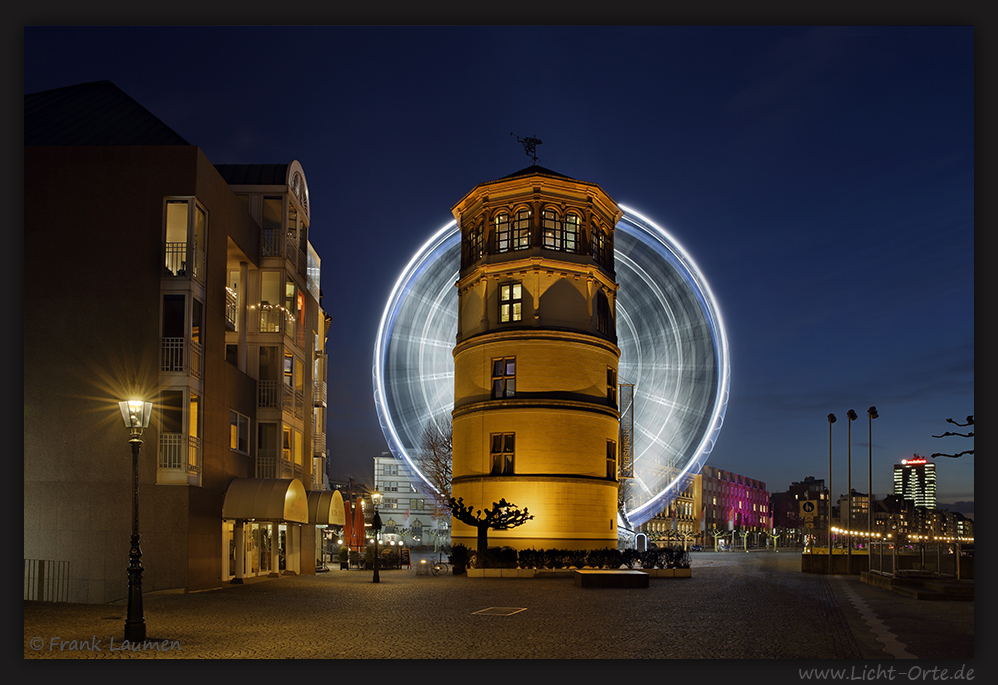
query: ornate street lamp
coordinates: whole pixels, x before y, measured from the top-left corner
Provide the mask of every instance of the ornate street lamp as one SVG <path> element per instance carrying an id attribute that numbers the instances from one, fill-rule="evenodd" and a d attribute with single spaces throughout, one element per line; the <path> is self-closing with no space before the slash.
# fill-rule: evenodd
<path id="1" fill-rule="evenodd" d="M 832 573 L 832 431 L 831 426 L 837 420 L 834 414 L 831 413 L 827 415 L 829 427 L 829 476 L 827 506 L 828 556 L 828 574 Z"/>
<path id="2" fill-rule="evenodd" d="M 140 642 L 145 640 L 146 628 L 143 613 L 141 581 L 143 568 L 141 562 L 138 507 L 139 481 L 138 470 L 138 459 L 142 441 L 141 436 L 144 428 L 148 427 L 152 412 L 152 403 L 139 400 L 119 401 L 119 406 L 125 426 L 130 430 L 130 439 L 132 458 L 132 519 L 131 544 L 129 553 L 127 610 L 124 637 L 128 642 Z"/>
<path id="3" fill-rule="evenodd" d="M 376 488 L 371 496 L 374 507 L 374 514 L 372 522 L 372 528 L 374 532 L 374 549 L 373 572 L 373 578 L 372 582 L 376 583 L 380 583 L 379 570 L 378 537 L 382 526 L 381 518 L 378 511 L 378 507 L 381 501 L 382 495 Z"/>
<path id="4" fill-rule="evenodd" d="M 851 572 L 851 555 L 853 542 L 852 537 L 853 532 L 852 501 L 851 472 L 851 423 L 858 418 L 854 410 L 850 409 L 847 413 L 848 421 L 848 434 L 847 467 L 848 471 L 847 478 L 847 504 L 848 508 L 847 519 L 847 561 L 849 572 Z"/>
<path id="5" fill-rule="evenodd" d="M 873 536 L 873 504 L 872 481 L 872 420 L 878 418 L 878 414 L 875 406 L 868 407 L 869 427 L 869 444 L 868 467 L 869 490 L 868 491 L 868 532 L 870 541 L 872 542 Z M 872 545 L 868 545 L 868 551 L 872 553 Z"/>

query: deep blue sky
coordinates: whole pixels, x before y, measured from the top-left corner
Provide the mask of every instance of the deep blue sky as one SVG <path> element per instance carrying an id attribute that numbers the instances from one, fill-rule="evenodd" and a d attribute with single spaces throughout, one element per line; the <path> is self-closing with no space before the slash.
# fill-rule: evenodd
<path id="1" fill-rule="evenodd" d="M 828 412 L 838 415 L 833 434 L 836 491 L 845 492 L 848 408 L 861 415 L 852 427 L 853 487 L 865 492 L 869 447 L 866 408 L 876 404 L 881 417 L 873 423 L 874 493 L 890 493 L 892 465 L 904 457 L 969 449 L 971 439 L 932 439 L 974 411 L 974 29 L 968 26 L 748 26 L 328 27 L 25 27 L 24 93 L 103 79 L 111 80 L 205 153 L 213 163 L 302 163 L 310 189 L 312 241 L 321 257 L 324 306 L 334 319 L 329 338 L 331 411 L 327 438 L 340 474 L 371 480 L 372 456 L 387 449 L 374 407 L 371 380 L 372 348 L 380 316 L 398 273 L 427 238 L 451 219 L 450 207 L 477 183 L 500 177 L 531 164 L 512 133 L 540 138 L 538 164 L 598 184 L 617 200 L 666 227 L 694 260 L 713 292 L 723 315 L 732 354 L 731 394 L 723 429 L 708 464 L 766 481 L 769 491 L 781 491 L 806 476 L 828 477 Z M 936 460 L 940 502 L 973 500 L 974 456 Z"/>

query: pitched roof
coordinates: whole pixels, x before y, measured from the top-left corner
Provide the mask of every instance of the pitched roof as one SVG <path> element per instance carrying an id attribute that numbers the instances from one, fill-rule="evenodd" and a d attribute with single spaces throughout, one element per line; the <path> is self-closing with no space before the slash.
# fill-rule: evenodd
<path id="1" fill-rule="evenodd" d="M 540 174 L 565 178 L 572 180 L 579 180 L 535 164 L 503 177 L 497 180 L 503 180 L 526 175 Z"/>
<path id="2" fill-rule="evenodd" d="M 24 146 L 126 146 L 189 145 L 191 144 L 109 80 L 81 84 L 24 95 Z"/>

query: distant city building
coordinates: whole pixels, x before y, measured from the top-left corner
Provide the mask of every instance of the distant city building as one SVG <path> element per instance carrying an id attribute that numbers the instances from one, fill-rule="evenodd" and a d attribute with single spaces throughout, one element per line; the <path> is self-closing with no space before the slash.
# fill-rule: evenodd
<path id="1" fill-rule="evenodd" d="M 768 531 L 772 526 L 772 514 L 770 510 L 770 497 L 764 482 L 707 465 L 696 478 L 700 481 L 702 508 L 703 529 L 708 534 L 712 531 Z"/>
<path id="2" fill-rule="evenodd" d="M 846 495 L 838 495 L 838 516 L 835 525 L 839 527 L 856 531 L 865 531 L 869 526 L 869 495 L 853 489 L 851 499 Z M 851 500 L 851 516 L 849 504 Z"/>
<path id="3" fill-rule="evenodd" d="M 639 527 L 638 531 L 646 534 L 653 543 L 659 544 L 672 542 L 687 547 L 695 541 L 703 545 L 705 541 L 701 528 L 702 498 L 701 479 L 695 478 L 690 481 L 686 488 L 679 492 L 666 508 Z"/>
<path id="4" fill-rule="evenodd" d="M 828 505 L 829 499 L 824 479 L 817 479 L 812 476 L 808 476 L 802 481 L 792 483 L 786 492 L 771 494 L 771 509 L 773 520 L 773 526 L 781 536 L 781 544 L 791 544 L 801 540 L 802 536 L 827 531 L 829 516 Z M 806 502 L 814 502 L 813 516 L 808 516 L 801 506 Z"/>
<path id="5" fill-rule="evenodd" d="M 374 477 L 375 487 L 382 495 L 382 501 L 378 511 L 382 521 L 382 538 L 388 542 L 402 542 L 407 545 L 416 546 L 426 545 L 437 546 L 449 543 L 450 510 L 439 510 L 428 487 L 403 460 L 398 459 L 387 451 L 374 458 Z"/>
<path id="6" fill-rule="evenodd" d="M 936 508 L 936 481 L 935 464 L 915 454 L 912 458 L 902 460 L 900 464 L 894 465 L 894 494 L 913 501 L 916 507 L 924 507 L 931 510 Z"/>

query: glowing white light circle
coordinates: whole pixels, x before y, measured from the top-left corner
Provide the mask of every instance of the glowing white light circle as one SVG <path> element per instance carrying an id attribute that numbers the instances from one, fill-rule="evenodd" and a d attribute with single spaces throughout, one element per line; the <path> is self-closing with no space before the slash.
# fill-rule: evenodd
<path id="1" fill-rule="evenodd" d="M 621 382 L 634 383 L 633 484 L 625 507 L 631 525 L 643 523 L 662 510 L 700 469 L 714 446 L 726 409 L 730 378 L 728 346 L 720 314 L 709 289 L 690 258 L 667 232 L 636 212 L 621 206 L 624 215 L 616 227 L 614 241 L 616 279 L 620 286 L 616 302 L 618 345 L 621 351 L 618 373 Z M 373 375 L 375 402 L 384 434 L 393 455 L 404 460 L 428 484 L 415 459 L 426 423 L 448 418 L 453 406 L 453 348 L 456 341 L 458 296 L 456 286 L 460 264 L 460 234 L 455 221 L 440 228 L 415 255 L 398 278 L 385 309 L 375 342 Z"/>

